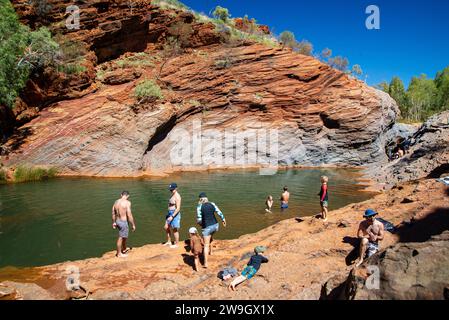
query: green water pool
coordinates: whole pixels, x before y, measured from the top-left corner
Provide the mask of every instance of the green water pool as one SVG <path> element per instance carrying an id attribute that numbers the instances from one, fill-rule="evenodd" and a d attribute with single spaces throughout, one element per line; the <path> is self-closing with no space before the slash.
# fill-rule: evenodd
<path id="1" fill-rule="evenodd" d="M 163 227 L 169 194 L 167 187 L 170 182 L 177 182 L 182 199 L 181 239 L 188 238 L 188 228 L 195 225 L 195 220 L 197 197 L 201 190 L 207 192 L 209 199 L 217 204 L 226 216 L 228 228 L 221 227 L 216 239 L 230 239 L 249 233 L 253 233 L 284 219 L 315 214 L 320 211 L 318 192 L 320 187 L 320 176 L 324 174 L 330 177 L 329 189 L 330 209 L 336 209 L 351 203 L 363 201 L 369 198 L 374 194 L 363 191 L 363 187 L 356 183 L 357 171 L 350 169 L 296 169 L 294 170 L 283 170 L 272 176 L 260 176 L 257 171 L 249 170 L 181 173 L 165 178 L 137 179 L 109 179 L 63 178 L 39 182 L 18 184 L 0 185 L 0 267 L 9 266 L 37 266 L 98 256 L 114 249 L 117 232 L 111 228 L 111 207 L 122 190 L 128 190 L 131 194 L 132 207 L 137 226 L 136 232 L 130 234 L 129 245 L 140 246 L 151 243 L 161 243 L 165 238 Z M 275 209 L 272 214 L 265 214 L 265 198 L 269 193 L 278 199 L 284 185 L 288 186 L 291 193 L 290 208 L 282 213 L 279 207 L 279 202 L 275 200 Z"/>

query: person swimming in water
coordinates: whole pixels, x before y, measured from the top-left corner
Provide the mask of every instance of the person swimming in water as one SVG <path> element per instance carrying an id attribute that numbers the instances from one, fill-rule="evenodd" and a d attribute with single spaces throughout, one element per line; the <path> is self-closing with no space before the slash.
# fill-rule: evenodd
<path id="1" fill-rule="evenodd" d="M 169 185 L 169 189 L 171 193 L 171 196 L 168 203 L 168 213 L 166 217 L 166 222 L 164 226 L 164 230 L 166 231 L 167 237 L 167 242 L 163 245 L 170 245 L 170 248 L 177 248 L 179 241 L 179 233 L 181 217 L 181 211 L 180 213 L 181 205 L 181 197 L 177 190 L 177 183 L 173 183 Z M 171 231 L 173 231 L 174 240 L 174 244 L 172 244 L 171 239 Z"/>
<path id="2" fill-rule="evenodd" d="M 274 201 L 273 202 L 273 197 L 270 195 L 269 195 L 266 200 L 265 205 L 266 203 L 266 209 L 264 210 L 268 213 L 272 213 L 272 208 Z"/>
<path id="3" fill-rule="evenodd" d="M 283 192 L 280 199 L 281 203 L 281 209 L 288 209 L 289 205 L 289 202 L 290 194 L 287 186 L 284 186 L 283 191 Z"/>

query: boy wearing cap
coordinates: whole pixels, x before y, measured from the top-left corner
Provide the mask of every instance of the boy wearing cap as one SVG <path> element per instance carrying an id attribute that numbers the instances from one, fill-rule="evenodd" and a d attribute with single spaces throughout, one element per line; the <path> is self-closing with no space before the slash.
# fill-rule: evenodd
<path id="1" fill-rule="evenodd" d="M 169 186 L 169 191 L 171 192 L 171 196 L 168 203 L 168 213 L 166 217 L 166 222 L 164 228 L 167 234 L 167 242 L 163 245 L 170 245 L 170 248 L 177 248 L 179 241 L 179 233 L 181 217 L 180 208 L 181 210 L 181 197 L 177 190 L 177 184 L 172 182 Z M 173 246 L 171 240 L 171 230 L 173 230 L 173 235 L 175 239 Z"/>
<path id="2" fill-rule="evenodd" d="M 359 261 L 357 262 L 356 267 L 360 266 L 363 262 L 365 255 L 369 258 L 370 257 L 379 251 L 379 241 L 384 240 L 384 225 L 379 221 L 375 217 L 379 214 L 371 209 L 365 210 L 364 218 L 366 219 L 360 223 L 358 231 L 358 237 L 360 241 Z"/>
<path id="3" fill-rule="evenodd" d="M 202 252 L 204 243 L 202 238 L 198 235 L 198 231 L 195 227 L 191 227 L 189 230 L 190 238 L 190 245 L 191 251 L 194 257 L 194 263 L 195 271 L 198 271 L 200 262 L 199 260 L 199 256 Z"/>
<path id="4" fill-rule="evenodd" d="M 268 258 L 264 257 L 261 253 L 265 252 L 266 248 L 262 246 L 258 246 L 254 249 L 255 255 L 251 256 L 250 260 L 245 268 L 242 272 L 240 276 L 233 280 L 229 287 L 230 290 L 235 291 L 235 287 L 240 284 L 247 280 L 249 280 L 254 277 L 254 276 L 260 268 L 261 264 L 268 262 Z"/>

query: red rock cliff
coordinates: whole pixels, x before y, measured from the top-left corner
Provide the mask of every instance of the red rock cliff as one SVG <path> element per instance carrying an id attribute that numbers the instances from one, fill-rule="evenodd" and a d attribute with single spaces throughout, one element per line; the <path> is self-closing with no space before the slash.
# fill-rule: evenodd
<path id="1" fill-rule="evenodd" d="M 135 176 L 191 168 L 252 165 L 260 164 L 259 157 L 271 152 L 260 148 L 260 144 L 245 143 L 243 155 L 256 155 L 241 161 L 221 161 L 234 153 L 235 146 L 222 141 L 217 148 L 217 137 L 224 137 L 225 132 L 242 133 L 261 132 L 278 134 L 278 151 L 268 160 L 283 164 L 315 165 L 334 164 L 360 165 L 385 159 L 383 147 L 384 134 L 394 122 L 398 112 L 396 104 L 389 96 L 314 59 L 283 49 L 245 41 L 222 42 L 223 35 L 217 33 L 213 24 L 197 22 L 191 12 L 153 7 L 149 1 L 140 1 L 132 10 L 120 1 L 87 1 L 81 5 L 81 30 L 68 32 L 60 22 L 64 19 L 65 5 L 64 1 L 49 1 L 54 5 L 45 22 L 57 30 L 86 44 L 91 68 L 97 66 L 97 78 L 87 75 L 89 86 L 83 94 L 64 99 L 42 110 L 37 118 L 21 127 L 3 148 L 9 155 L 2 158 L 6 165 L 28 164 L 58 166 L 63 174 L 102 176 Z M 193 31 L 189 36 L 189 44 L 184 53 L 165 62 L 160 46 L 171 34 L 171 27 L 179 21 L 190 26 Z M 198 163 L 192 154 L 190 163 L 178 163 L 173 160 L 173 151 L 187 145 L 194 154 L 193 133 L 200 134 L 194 123 L 201 123 L 203 156 L 215 148 L 214 161 L 203 157 Z M 154 79 L 162 90 L 163 98 L 139 103 L 134 96 L 135 85 L 144 80 Z M 34 26 L 44 23 L 33 15 L 24 1 L 17 1 L 14 6 L 24 22 Z M 71 86 L 59 86 L 55 93 L 73 90 Z M 117 63 L 132 60 L 141 63 L 126 65 Z M 145 52 L 144 56 L 125 52 Z"/>

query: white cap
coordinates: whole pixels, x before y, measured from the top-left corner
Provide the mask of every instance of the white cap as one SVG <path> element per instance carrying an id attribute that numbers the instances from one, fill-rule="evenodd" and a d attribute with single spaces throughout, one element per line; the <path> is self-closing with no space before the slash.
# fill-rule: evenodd
<path id="1" fill-rule="evenodd" d="M 189 230 L 190 235 L 191 234 L 195 234 L 198 233 L 197 229 L 195 227 L 191 227 Z"/>

